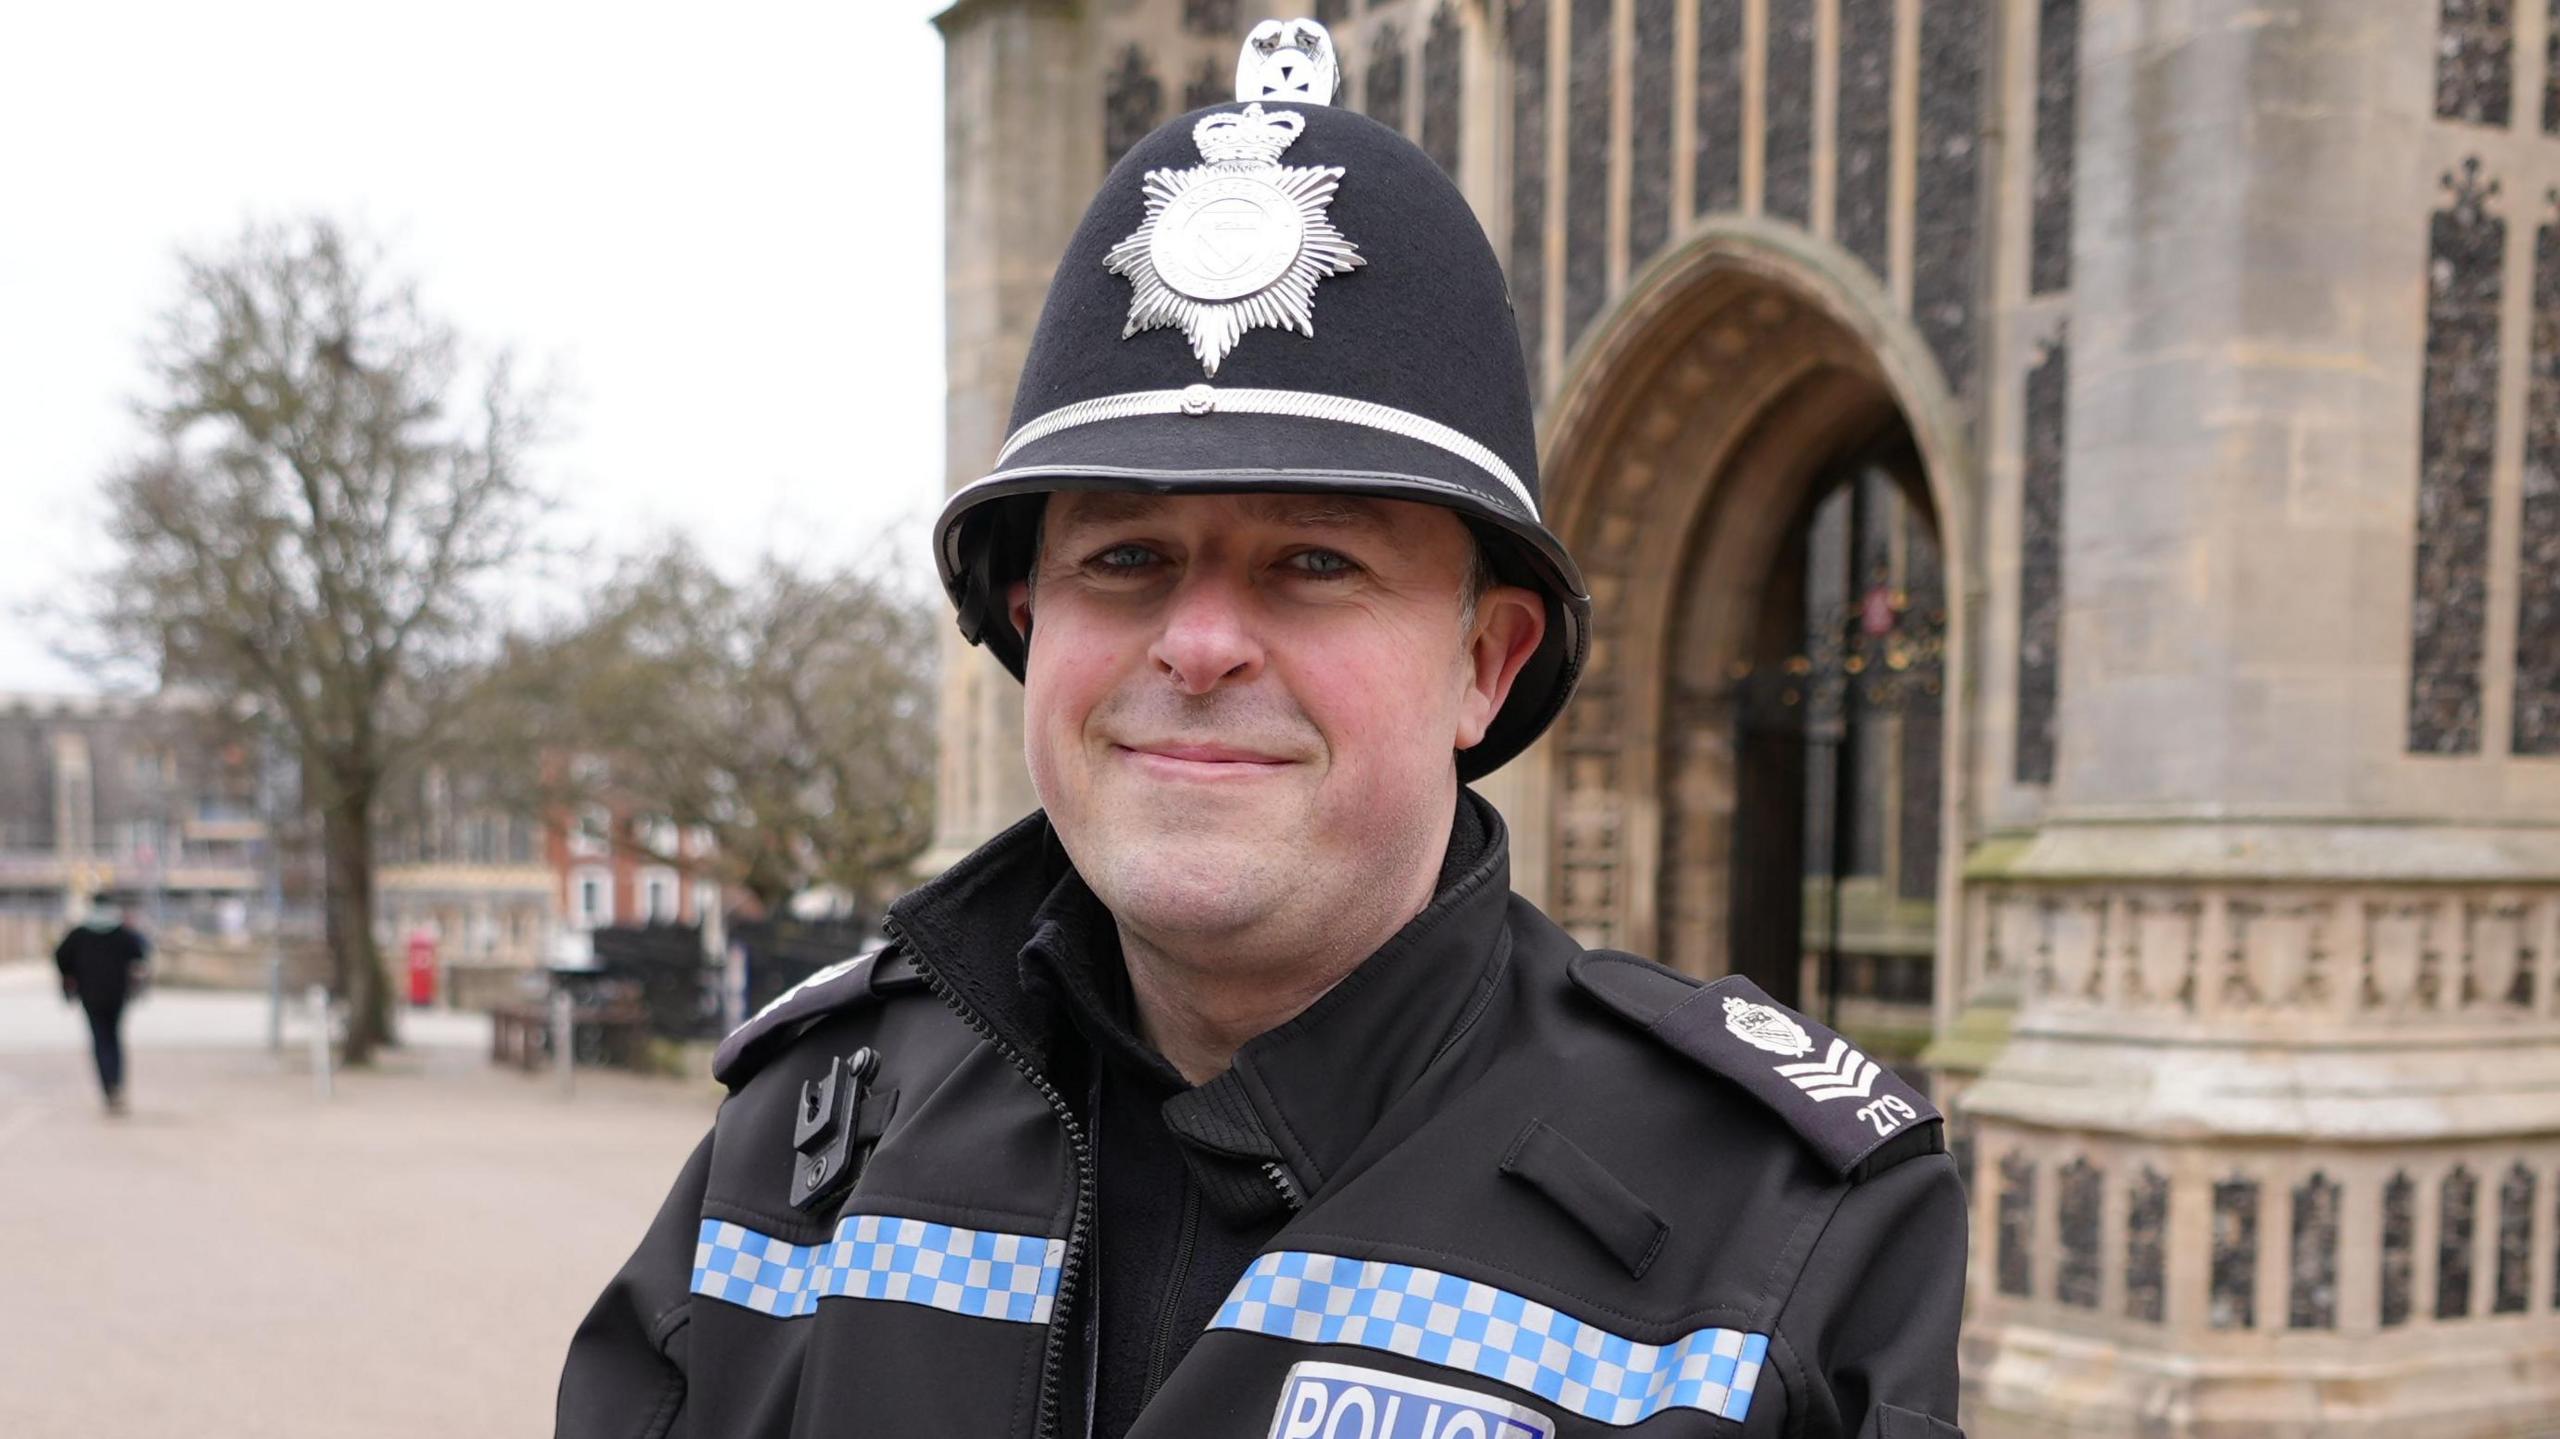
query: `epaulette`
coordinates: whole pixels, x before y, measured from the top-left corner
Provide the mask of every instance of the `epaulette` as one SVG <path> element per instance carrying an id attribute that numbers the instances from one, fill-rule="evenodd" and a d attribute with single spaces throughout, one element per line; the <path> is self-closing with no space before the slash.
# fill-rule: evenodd
<path id="1" fill-rule="evenodd" d="M 1588 951 L 1569 963 L 1570 978 L 1609 1009 L 1686 1058 L 1744 1089 L 1779 1115 L 1843 1178 L 1854 1183 L 1910 1158 L 1943 1149 L 1942 1116 L 1921 1092 L 1822 1024 L 1777 1003 L 1743 976 L 1731 975 L 1706 984 L 1635 956 L 1611 951 Z"/>
<path id="2" fill-rule="evenodd" d="M 720 1043 L 713 1060 L 713 1077 L 733 1091 L 745 1083 L 770 1056 L 783 1048 L 803 1029 L 825 1016 L 877 1001 L 890 995 L 926 988 L 924 978 L 902 946 L 881 946 L 814 972 L 770 1002 Z"/>

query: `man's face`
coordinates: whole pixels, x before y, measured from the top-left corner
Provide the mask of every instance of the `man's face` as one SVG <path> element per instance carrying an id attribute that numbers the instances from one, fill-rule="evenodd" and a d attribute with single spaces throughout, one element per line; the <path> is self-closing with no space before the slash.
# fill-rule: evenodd
<path id="1" fill-rule="evenodd" d="M 1031 637 L 1025 680 L 1026 753 L 1037 792 L 1078 870 L 1120 920 L 1163 939 L 1217 937 L 1275 920 L 1324 929 L 1400 899 L 1415 856 L 1440 854 L 1455 794 L 1454 751 L 1478 743 L 1543 629 L 1543 603 L 1532 590 L 1496 586 L 1466 615 L 1475 543 L 1457 516 L 1436 506 L 1358 498 L 1276 495 L 1162 497 L 1065 491 L 1048 499 L 1033 583 L 1013 587 L 1013 621 Z"/>

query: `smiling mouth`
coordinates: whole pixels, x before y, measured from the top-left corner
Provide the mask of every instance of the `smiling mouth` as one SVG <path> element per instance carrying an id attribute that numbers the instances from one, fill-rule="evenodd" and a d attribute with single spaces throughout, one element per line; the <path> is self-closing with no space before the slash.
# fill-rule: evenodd
<path id="1" fill-rule="evenodd" d="M 1238 776 L 1275 771 L 1294 762 L 1285 758 L 1216 744 L 1118 744 L 1116 749 L 1150 768 L 1165 772 L 1202 775 L 1230 774 Z"/>

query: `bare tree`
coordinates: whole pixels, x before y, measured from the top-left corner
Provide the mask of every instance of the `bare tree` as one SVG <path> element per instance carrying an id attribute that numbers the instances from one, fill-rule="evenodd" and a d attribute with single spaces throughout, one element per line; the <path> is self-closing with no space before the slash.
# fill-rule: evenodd
<path id="1" fill-rule="evenodd" d="M 153 391 L 139 406 L 156 448 L 106 479 L 112 556 L 93 578 L 88 614 L 102 652 L 146 659 L 162 678 L 249 700 L 299 754 L 305 800 L 320 816 L 326 883 L 325 929 L 339 990 L 349 1004 L 348 1060 L 361 1063 L 394 1035 L 374 930 L 374 812 L 387 780 L 449 723 L 486 648 L 486 578 L 521 557 L 539 501 L 523 472 L 542 406 L 514 385 L 505 355 L 473 367 L 453 329 L 421 308 L 413 284 L 384 278 L 380 254 L 324 219 L 252 228 L 222 251 L 184 257 L 181 298 L 165 315 L 148 359 Z"/>
<path id="2" fill-rule="evenodd" d="M 686 543 L 673 541 L 625 563 L 573 623 L 543 640 L 513 647 L 502 678 L 483 689 L 495 699 L 469 729 L 481 740 L 531 737 L 514 762 L 546 804 L 555 807 L 596 796 L 562 760 L 570 750 L 601 756 L 613 795 L 684 826 L 702 826 L 714 842 L 710 871 L 751 893 L 768 914 L 809 886 L 831 885 L 864 908 L 886 897 L 929 837 L 935 757 L 933 612 L 867 564 L 814 573 L 768 559 L 743 584 L 725 579 Z M 623 842 L 646 847 L 645 833 Z"/>

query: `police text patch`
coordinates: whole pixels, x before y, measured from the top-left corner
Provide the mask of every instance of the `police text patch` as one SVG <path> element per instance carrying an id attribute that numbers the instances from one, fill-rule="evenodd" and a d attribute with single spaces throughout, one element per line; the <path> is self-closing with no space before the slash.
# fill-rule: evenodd
<path id="1" fill-rule="evenodd" d="M 1362 1367 L 1320 1362 L 1300 1362 L 1289 1370 L 1267 1439 L 1552 1439 L 1552 1424 L 1535 1410 L 1486 1395 Z"/>

